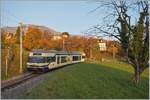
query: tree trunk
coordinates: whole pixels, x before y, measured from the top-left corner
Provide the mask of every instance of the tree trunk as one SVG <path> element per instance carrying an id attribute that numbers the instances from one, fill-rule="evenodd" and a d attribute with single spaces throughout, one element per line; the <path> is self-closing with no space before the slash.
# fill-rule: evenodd
<path id="1" fill-rule="evenodd" d="M 135 69 L 134 77 L 133 81 L 136 86 L 139 84 L 140 80 L 140 72 L 138 68 Z"/>
<path id="2" fill-rule="evenodd" d="M 130 58 L 129 55 L 129 48 L 126 48 L 125 51 L 124 55 L 125 57 L 125 61 L 131 64 Z"/>
<path id="3" fill-rule="evenodd" d="M 136 66 L 134 68 L 134 76 L 133 81 L 136 86 L 139 84 L 140 80 L 140 73 L 141 75 L 140 71 L 140 67 L 136 59 Z"/>

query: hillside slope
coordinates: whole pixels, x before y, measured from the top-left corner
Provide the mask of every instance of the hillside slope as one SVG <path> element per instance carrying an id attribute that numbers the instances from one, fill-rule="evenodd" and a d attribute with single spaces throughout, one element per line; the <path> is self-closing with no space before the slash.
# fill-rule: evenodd
<path id="1" fill-rule="evenodd" d="M 52 99 L 56 98 L 71 99 L 98 99 L 96 98 L 103 99 L 119 99 L 123 98 L 128 99 L 148 99 L 149 95 L 149 88 L 148 90 L 149 85 L 148 74 L 144 72 L 144 73 L 148 77 L 142 77 L 141 83 L 140 83 L 139 87 L 134 86 L 132 83 L 133 72 L 129 71 L 130 72 L 126 71 L 127 68 L 124 68 L 125 63 L 120 63 L 120 66 L 118 66 L 119 68 L 122 64 L 122 69 L 126 69 L 124 70 L 117 69 L 117 65 L 116 67 L 114 62 L 111 68 L 110 65 L 108 68 L 109 63 L 108 63 L 104 65 L 98 64 L 85 63 L 81 63 L 79 64 L 71 65 L 66 67 L 62 69 L 59 69 L 55 71 L 48 73 L 47 76 L 43 82 L 43 83 L 34 88 L 33 90 L 25 94 L 24 94 L 23 98 L 42 99 Z M 130 71 L 130 66 L 125 66 L 129 69 Z M 148 71 L 149 70 L 145 71 L 148 72 Z"/>

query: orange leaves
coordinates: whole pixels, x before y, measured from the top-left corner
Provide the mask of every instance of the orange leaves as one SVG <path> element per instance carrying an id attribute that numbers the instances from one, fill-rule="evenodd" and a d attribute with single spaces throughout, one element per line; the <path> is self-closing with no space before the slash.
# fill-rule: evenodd
<path id="1" fill-rule="evenodd" d="M 37 28 L 33 27 L 29 27 L 29 28 L 25 36 L 23 44 L 24 43 L 23 45 L 24 47 L 25 48 L 29 50 L 33 49 L 40 48 L 39 44 L 42 38 L 42 32 Z"/>
<path id="2" fill-rule="evenodd" d="M 99 58 L 100 52 L 98 43 L 98 39 L 90 37 L 74 36 L 68 36 L 67 38 L 53 39 L 54 35 L 51 35 L 47 32 L 42 31 L 36 27 L 29 27 L 29 28 L 26 34 L 25 35 L 23 43 L 24 48 L 28 50 L 37 49 L 50 49 L 59 50 L 63 50 L 63 46 L 65 51 L 76 51 L 85 52 L 87 57 L 93 58 L 95 59 Z M 104 41 L 109 43 L 105 45 L 107 45 L 108 53 L 118 53 L 117 47 L 113 47 L 113 48 L 108 44 L 113 44 L 110 42 L 106 41 Z M 56 34 L 58 36 L 60 35 L 61 38 L 61 34 Z"/>

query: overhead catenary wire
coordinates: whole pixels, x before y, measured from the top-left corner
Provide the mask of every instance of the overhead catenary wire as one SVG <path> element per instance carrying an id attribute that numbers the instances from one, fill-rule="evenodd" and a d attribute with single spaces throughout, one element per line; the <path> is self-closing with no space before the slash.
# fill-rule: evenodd
<path id="1" fill-rule="evenodd" d="M 11 22 L 15 23 L 15 24 L 19 24 L 20 22 L 25 22 L 25 20 L 19 17 L 14 14 L 12 12 L 7 9 L 3 9 L 1 10 L 1 26 L 4 26 L 5 25 L 5 26 L 10 26 L 8 22 L 10 21 Z M 8 20 L 10 20 L 8 21 Z"/>
<path id="2" fill-rule="evenodd" d="M 4 13 L 1 15 L 1 24 L 4 26 L 9 26 L 9 22 L 12 22 L 18 24 L 19 22 L 19 21 Z"/>
<path id="3" fill-rule="evenodd" d="M 19 72 L 22 73 L 23 71 L 22 65 L 23 67 L 22 62 L 22 56 L 23 52 L 22 48 L 23 50 L 22 43 L 22 39 L 23 27 L 23 23 L 22 25 L 23 20 L 22 20 L 18 17 L 9 11 L 5 9 L 6 10 L 2 10 L 2 12 L 1 16 L 2 14 L 1 19 L 2 21 L 1 26 L 6 27 L 10 26 L 10 22 L 9 24 L 10 21 L 14 23 L 16 23 L 17 26 L 20 26 L 20 63 Z"/>

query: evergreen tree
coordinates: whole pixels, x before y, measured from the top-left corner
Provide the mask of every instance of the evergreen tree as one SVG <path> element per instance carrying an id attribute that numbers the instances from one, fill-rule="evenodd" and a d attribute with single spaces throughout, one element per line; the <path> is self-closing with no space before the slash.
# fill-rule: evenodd
<path id="1" fill-rule="evenodd" d="M 20 42 L 20 33 L 21 31 L 19 26 L 18 25 L 16 32 L 15 37 L 15 41 L 18 45 Z"/>

